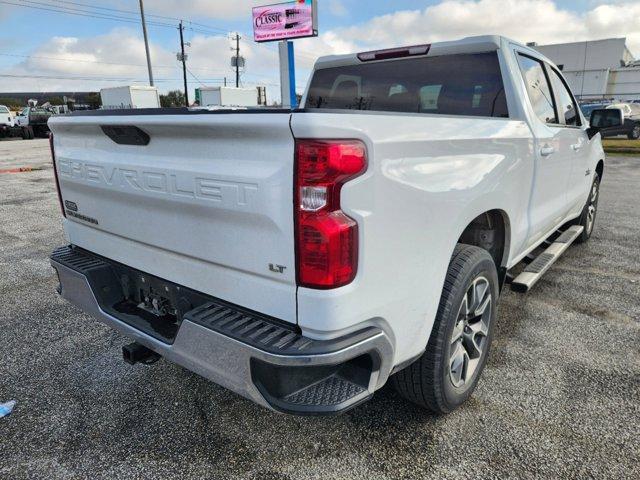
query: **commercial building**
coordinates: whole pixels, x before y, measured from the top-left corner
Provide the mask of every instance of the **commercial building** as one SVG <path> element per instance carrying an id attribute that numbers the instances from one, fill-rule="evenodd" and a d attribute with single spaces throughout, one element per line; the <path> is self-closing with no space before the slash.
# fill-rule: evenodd
<path id="1" fill-rule="evenodd" d="M 600 40 L 547 45 L 529 44 L 534 48 L 554 62 L 563 72 L 572 90 L 578 99 L 584 100 L 595 99 L 640 100 L 640 61 L 636 60 L 626 44 L 626 38 L 613 38 Z"/>

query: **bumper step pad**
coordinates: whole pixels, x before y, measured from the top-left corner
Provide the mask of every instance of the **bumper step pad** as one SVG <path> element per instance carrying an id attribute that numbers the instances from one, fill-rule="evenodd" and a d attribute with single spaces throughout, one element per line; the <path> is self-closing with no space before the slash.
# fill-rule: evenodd
<path id="1" fill-rule="evenodd" d="M 321 354 L 334 352 L 370 337 L 374 329 L 368 328 L 335 340 L 326 341 L 309 339 L 300 334 L 296 326 L 285 325 L 281 321 L 217 301 L 212 301 L 198 307 L 185 314 L 184 318 L 202 326 L 243 342 L 261 350 L 280 355 L 300 355 Z"/>
<path id="2" fill-rule="evenodd" d="M 333 375 L 313 385 L 288 395 L 284 399 L 285 402 L 293 405 L 308 406 L 338 405 L 367 391 L 365 387 L 349 381 L 336 375 Z"/>

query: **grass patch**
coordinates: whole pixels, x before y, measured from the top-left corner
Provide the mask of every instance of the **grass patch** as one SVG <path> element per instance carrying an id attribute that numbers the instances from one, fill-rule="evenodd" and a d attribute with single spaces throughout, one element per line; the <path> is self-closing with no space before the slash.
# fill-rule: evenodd
<path id="1" fill-rule="evenodd" d="M 640 140 L 618 139 L 605 139 L 602 141 L 605 152 L 610 153 L 614 153 L 635 154 L 640 155 Z"/>

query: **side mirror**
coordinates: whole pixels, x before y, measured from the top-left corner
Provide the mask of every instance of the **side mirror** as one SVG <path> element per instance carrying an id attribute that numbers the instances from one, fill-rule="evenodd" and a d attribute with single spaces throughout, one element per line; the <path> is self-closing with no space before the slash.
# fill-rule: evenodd
<path id="1" fill-rule="evenodd" d="M 613 108 L 609 109 L 596 109 L 591 112 L 590 122 L 590 126 L 587 132 L 590 139 L 599 132 L 602 132 L 622 126 L 624 122 L 624 117 L 621 109 Z"/>

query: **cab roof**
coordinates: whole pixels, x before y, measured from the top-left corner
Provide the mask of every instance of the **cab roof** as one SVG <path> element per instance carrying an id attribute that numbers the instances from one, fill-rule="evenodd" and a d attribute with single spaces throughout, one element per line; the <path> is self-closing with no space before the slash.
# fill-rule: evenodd
<path id="1" fill-rule="evenodd" d="M 416 46 L 409 46 L 377 51 L 353 53 L 342 55 L 333 55 L 320 57 L 315 64 L 315 69 L 319 69 L 357 64 L 362 62 L 363 54 L 371 54 L 405 50 L 405 51 L 417 49 L 416 52 L 421 47 L 428 47 L 428 55 L 433 56 L 459 54 L 489 52 L 497 50 L 502 47 L 508 45 L 512 45 L 517 46 L 520 50 L 527 51 L 533 55 L 548 61 L 544 56 L 537 51 L 517 41 L 498 35 L 483 35 L 479 36 L 466 37 L 458 40 L 437 42 Z M 376 58 L 375 61 L 383 61 L 392 59 L 388 56 L 380 55 L 381 58 Z"/>

